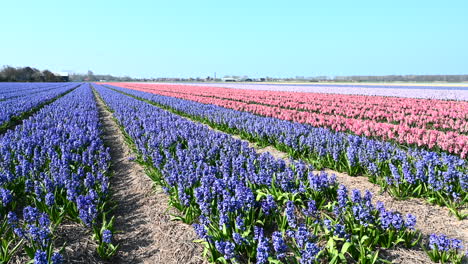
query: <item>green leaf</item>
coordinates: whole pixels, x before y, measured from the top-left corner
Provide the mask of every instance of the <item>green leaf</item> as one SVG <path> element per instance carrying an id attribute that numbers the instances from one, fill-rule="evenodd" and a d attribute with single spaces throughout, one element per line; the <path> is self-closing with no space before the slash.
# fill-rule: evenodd
<path id="1" fill-rule="evenodd" d="M 32 259 L 34 258 L 35 252 L 33 248 L 26 246 L 25 245 L 24 249 L 27 255 Z"/>
<path id="2" fill-rule="evenodd" d="M 350 246 L 351 246 L 353 245 L 349 242 L 347 242 L 342 246 L 341 253 L 343 254 L 347 252 Z"/>
<path id="3" fill-rule="evenodd" d="M 330 263 L 332 264 L 337 263 L 339 255 L 338 257 L 338 254 L 334 255 L 335 256 L 331 259 L 333 260 L 330 260 L 329 264 Z"/>
<path id="4" fill-rule="evenodd" d="M 219 259 L 218 257 L 216 261 L 218 262 L 227 264 L 228 263 L 227 260 L 223 257 L 219 257 Z"/>
<path id="5" fill-rule="evenodd" d="M 373 258 L 371 263 L 376 263 L 377 260 L 379 255 L 379 251 L 377 250 L 374 254 L 374 258 Z"/>
<path id="6" fill-rule="evenodd" d="M 279 260 L 275 259 L 274 259 L 271 257 L 268 258 L 269 263 L 277 264 L 281 264 L 284 263 Z"/>
<path id="7" fill-rule="evenodd" d="M 263 221 L 259 219 L 258 220 L 257 219 L 255 223 L 259 224 L 263 226 L 265 225 L 264 221 Z"/>
<path id="8" fill-rule="evenodd" d="M 360 242 L 362 244 L 364 244 L 364 242 L 370 239 L 367 235 L 363 235 L 365 236 L 361 237 Z"/>

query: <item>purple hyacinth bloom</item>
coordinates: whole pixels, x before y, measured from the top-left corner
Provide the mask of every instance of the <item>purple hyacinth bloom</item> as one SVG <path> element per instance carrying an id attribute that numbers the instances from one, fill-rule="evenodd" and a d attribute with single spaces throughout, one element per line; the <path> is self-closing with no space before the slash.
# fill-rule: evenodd
<path id="1" fill-rule="evenodd" d="M 373 223 L 374 221 L 374 219 L 371 213 L 370 208 L 367 207 L 362 205 L 363 204 L 359 204 L 352 206 L 352 211 L 354 216 L 356 220 L 359 220 L 360 224 L 364 226 L 368 226 L 368 225 Z"/>
<path id="2" fill-rule="evenodd" d="M 334 226 L 334 235 L 340 238 L 345 238 L 347 239 L 351 236 L 346 232 L 345 225 L 339 224 L 339 223 Z"/>
<path id="3" fill-rule="evenodd" d="M 404 177 L 405 181 L 411 184 L 414 184 L 416 180 L 416 178 L 414 174 L 412 172 L 409 164 L 406 160 L 402 165 L 403 179 Z"/>
<path id="4" fill-rule="evenodd" d="M 397 230 L 400 230 L 404 228 L 402 227 L 407 227 L 412 225 L 415 224 L 416 219 L 411 215 L 410 215 L 408 223 L 405 223 L 402 215 L 396 212 L 390 211 L 383 209 L 380 213 L 380 223 L 382 228 L 384 229 L 388 229 L 393 228 Z"/>
<path id="5" fill-rule="evenodd" d="M 381 213 L 385 211 L 385 207 L 383 202 L 382 201 L 378 201 L 376 204 L 376 209 Z"/>
<path id="6" fill-rule="evenodd" d="M 309 184 L 312 189 L 318 191 L 322 191 L 335 185 L 336 179 L 336 175 L 331 175 L 329 178 L 327 173 L 323 171 L 319 172 L 321 173 L 315 175 L 311 172 L 308 173 Z"/>
<path id="7" fill-rule="evenodd" d="M 97 216 L 98 212 L 91 195 L 80 195 L 77 199 L 77 203 L 79 212 L 79 216 L 85 225 L 90 226 L 93 224 Z"/>
<path id="8" fill-rule="evenodd" d="M 23 216 L 24 220 L 28 223 L 32 223 L 36 221 L 38 221 L 37 220 L 39 216 L 39 210 L 36 208 L 30 206 L 26 206 L 23 210 Z"/>
<path id="9" fill-rule="evenodd" d="M 255 241 L 259 241 L 264 235 L 264 233 L 263 228 L 255 226 L 254 227 L 254 239 Z"/>
<path id="10" fill-rule="evenodd" d="M 103 176 L 101 182 L 101 191 L 103 194 L 107 194 L 109 189 L 109 178 L 105 176 Z"/>
<path id="11" fill-rule="evenodd" d="M 258 247 L 257 245 L 257 250 L 256 259 L 258 264 L 264 264 L 268 262 L 268 258 L 270 254 L 270 246 L 268 240 L 262 236 L 259 240 Z"/>
<path id="12" fill-rule="evenodd" d="M 224 256 L 227 260 L 235 258 L 235 244 L 231 242 L 226 242 L 224 249 Z"/>
<path id="13" fill-rule="evenodd" d="M 53 253 L 51 258 L 52 264 L 59 264 L 63 263 L 63 257 L 60 253 L 56 252 L 54 253 Z"/>
<path id="14" fill-rule="evenodd" d="M 373 162 L 369 162 L 368 166 L 367 167 L 367 168 L 369 171 L 371 175 L 377 175 L 378 173 L 378 169 L 377 165 Z"/>
<path id="15" fill-rule="evenodd" d="M 199 218 L 200 223 L 205 226 L 207 226 L 211 224 L 211 220 L 207 217 L 205 215 L 201 215 Z"/>
<path id="16" fill-rule="evenodd" d="M 326 228 L 330 231 L 332 230 L 331 220 L 327 219 L 323 220 L 323 222 Z"/>
<path id="17" fill-rule="evenodd" d="M 22 238 L 26 238 L 26 234 L 24 230 L 25 229 L 19 228 L 21 227 L 17 227 L 13 229 L 13 231 L 18 237 Z"/>
<path id="18" fill-rule="evenodd" d="M 301 256 L 300 263 L 303 264 L 310 264 L 315 263 L 317 254 L 319 253 L 321 249 L 316 244 L 311 242 L 307 242 L 305 246 L 305 249 L 301 251 Z"/>
<path id="19" fill-rule="evenodd" d="M 351 144 L 348 148 L 346 153 L 349 164 L 351 167 L 355 165 L 356 163 L 356 158 L 357 150 L 356 146 L 352 145 Z"/>
<path id="20" fill-rule="evenodd" d="M 8 211 L 7 217 L 7 221 L 10 226 L 14 228 L 17 226 L 18 222 L 19 221 L 17 216 L 16 213 L 10 211 L 9 213 Z"/>
<path id="21" fill-rule="evenodd" d="M 401 182 L 401 176 L 397 167 L 391 163 L 389 163 L 389 167 L 393 178 L 391 179 L 391 183 L 394 184 L 399 185 Z"/>
<path id="22" fill-rule="evenodd" d="M 394 213 L 393 215 L 392 224 L 395 229 L 400 230 L 404 227 L 405 224 L 403 219 L 402 215 L 398 213 Z"/>
<path id="23" fill-rule="evenodd" d="M 276 209 L 277 207 L 276 203 L 272 195 L 267 195 L 266 199 L 262 200 L 261 205 L 263 212 L 267 215 L 269 215 L 272 211 Z"/>
<path id="24" fill-rule="evenodd" d="M 282 232 L 276 231 L 272 234 L 273 247 L 276 253 L 277 258 L 281 259 L 285 257 L 286 252 L 288 248 L 283 238 Z"/>
<path id="25" fill-rule="evenodd" d="M 361 201 L 361 194 L 359 190 L 357 189 L 353 189 L 352 192 L 351 197 L 351 201 L 354 203 L 360 203 Z"/>
<path id="26" fill-rule="evenodd" d="M 292 201 L 288 201 L 286 204 L 285 214 L 289 225 L 290 227 L 294 228 L 297 226 L 295 212 L 295 207 L 293 202 Z"/>
<path id="27" fill-rule="evenodd" d="M 205 239 L 206 239 L 207 235 L 207 231 L 204 226 L 205 225 L 199 224 L 193 224 L 193 228 L 194 226 L 195 231 L 200 238 Z"/>
<path id="28" fill-rule="evenodd" d="M 301 225 L 295 233 L 294 236 L 295 241 L 299 248 L 303 248 L 306 242 L 307 242 L 311 239 L 312 235 L 308 230 L 306 226 L 305 225 Z"/>
<path id="29" fill-rule="evenodd" d="M 227 213 L 222 211 L 220 211 L 219 220 L 219 228 L 221 228 L 222 229 L 224 225 L 229 226 L 229 217 Z"/>
<path id="30" fill-rule="evenodd" d="M 0 197 L 3 207 L 6 207 L 12 200 L 13 199 L 11 191 L 7 189 L 1 188 L 0 189 Z"/>
<path id="31" fill-rule="evenodd" d="M 41 186 L 39 181 L 35 181 L 34 184 L 34 193 L 36 194 L 36 198 L 40 201 L 42 201 L 42 199 L 44 191 L 43 187 Z"/>
<path id="32" fill-rule="evenodd" d="M 27 193 L 32 192 L 32 191 L 34 188 L 34 184 L 32 180 L 28 179 L 25 182 L 25 192 Z"/>
<path id="33" fill-rule="evenodd" d="M 326 227 L 329 231 L 333 231 L 333 235 L 338 237 L 340 238 L 344 238 L 348 239 L 350 236 L 347 232 L 346 234 L 345 226 L 341 224 L 338 223 L 333 226 L 331 223 L 331 221 L 327 219 L 326 219 L 323 221 Z"/>
<path id="34" fill-rule="evenodd" d="M 241 216 L 237 216 L 236 219 L 235 223 L 237 228 L 242 231 L 245 231 L 245 227 L 244 220 Z"/>
<path id="35" fill-rule="evenodd" d="M 366 206 L 371 207 L 372 205 L 372 194 L 369 190 L 365 190 L 365 195 L 364 193 L 363 201 L 365 202 Z"/>
<path id="36" fill-rule="evenodd" d="M 308 217 L 314 217 L 314 218 L 318 217 L 318 213 L 316 205 L 316 202 L 313 200 L 311 200 L 307 202 L 307 208 L 303 210 L 303 214 Z"/>
<path id="37" fill-rule="evenodd" d="M 32 225 L 28 225 L 28 234 L 31 240 L 32 240 L 39 243 L 43 246 L 46 246 L 47 244 L 50 240 L 50 231 L 48 227 L 39 227 Z"/>
<path id="38" fill-rule="evenodd" d="M 87 172 L 86 177 L 84 180 L 84 184 L 86 187 L 90 189 L 93 188 L 93 187 L 95 183 L 96 179 L 92 173 L 88 173 Z"/>
<path id="39" fill-rule="evenodd" d="M 245 241 L 245 239 L 238 233 L 234 232 L 232 236 L 234 241 L 237 245 L 242 245 Z"/>
<path id="40" fill-rule="evenodd" d="M 47 193 L 45 196 L 45 202 L 47 206 L 52 206 L 55 202 L 55 197 L 53 193 Z"/>
<path id="41" fill-rule="evenodd" d="M 437 249 L 438 251 L 442 251 L 446 252 L 451 251 L 457 251 L 463 249 L 462 241 L 458 239 L 452 238 L 450 238 L 442 234 L 439 235 L 435 234 L 431 234 L 429 238 L 429 247 L 432 249 Z"/>
<path id="42" fill-rule="evenodd" d="M 463 245 L 461 240 L 459 239 L 452 239 L 451 242 L 451 248 L 457 250 L 461 250 L 463 249 Z"/>
<path id="43" fill-rule="evenodd" d="M 234 251 L 235 247 L 234 243 L 230 242 L 220 241 L 216 240 L 218 241 L 215 241 L 215 246 L 219 253 L 220 252 L 223 256 L 226 260 L 227 260 L 231 259 L 235 257 L 235 255 Z"/>
<path id="44" fill-rule="evenodd" d="M 46 252 L 39 250 L 37 250 L 34 257 L 34 264 L 48 264 L 48 261 Z"/>
<path id="45" fill-rule="evenodd" d="M 431 234 L 429 238 L 429 247 L 432 249 L 436 249 L 439 251 L 449 251 L 451 243 L 450 238 L 442 234 L 440 235 L 435 234 Z"/>
<path id="46" fill-rule="evenodd" d="M 288 229 L 287 231 L 286 229 L 286 235 L 291 238 L 294 238 L 295 237 L 295 233 L 297 233 L 293 230 Z"/>
<path id="47" fill-rule="evenodd" d="M 346 204 L 348 200 L 348 191 L 345 185 L 340 185 L 338 188 L 337 195 L 338 193 L 338 198 L 339 206 L 342 207 L 346 207 Z"/>
<path id="48" fill-rule="evenodd" d="M 343 185 L 339 185 L 337 192 L 337 195 L 338 205 L 334 207 L 334 213 L 338 216 L 342 214 L 342 213 L 346 211 L 347 204 L 348 200 L 348 193 L 347 188 Z"/>
<path id="49" fill-rule="evenodd" d="M 416 221 L 416 216 L 415 216 L 411 214 L 407 214 L 406 219 L 406 221 L 405 226 L 410 229 L 413 230 L 415 229 Z"/>
<path id="50" fill-rule="evenodd" d="M 49 216 L 45 213 L 41 213 L 38 221 L 39 222 L 39 226 L 43 227 L 41 228 L 46 228 L 50 225 L 50 221 Z"/>
<path id="51" fill-rule="evenodd" d="M 40 231 L 41 231 L 39 227 L 32 225 L 28 225 L 28 234 L 30 238 L 34 241 L 39 242 L 41 241 L 40 236 Z"/>
<path id="52" fill-rule="evenodd" d="M 102 234 L 103 243 L 104 242 L 109 244 L 113 242 L 112 241 L 113 235 L 111 231 L 107 229 L 105 229 Z"/>

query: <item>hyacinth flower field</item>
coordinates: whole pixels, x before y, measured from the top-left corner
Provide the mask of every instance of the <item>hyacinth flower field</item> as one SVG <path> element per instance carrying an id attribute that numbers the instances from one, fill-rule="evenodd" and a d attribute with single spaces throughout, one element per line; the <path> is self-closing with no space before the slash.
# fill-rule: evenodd
<path id="1" fill-rule="evenodd" d="M 1 83 L 0 89 L 0 263 L 468 263 L 468 105 L 464 86 L 443 90 L 439 87 L 393 86 L 378 87 L 326 86 L 309 87 L 251 84 L 247 86 L 223 85 L 128 83 Z M 417 94 L 423 89 L 434 93 Z"/>

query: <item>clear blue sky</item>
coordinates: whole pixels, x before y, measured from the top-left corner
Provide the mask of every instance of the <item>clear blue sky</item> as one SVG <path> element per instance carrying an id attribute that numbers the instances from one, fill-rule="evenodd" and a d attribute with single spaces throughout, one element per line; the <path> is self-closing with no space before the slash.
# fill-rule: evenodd
<path id="1" fill-rule="evenodd" d="M 321 1 L 306 0 L 272 1 L 142 1 L 138 0 L 90 1 L 2 1 L 0 8 L 0 65 L 29 66 L 56 71 L 69 70 L 77 72 L 85 72 L 90 69 L 97 73 L 143 77 L 173 76 L 178 77 L 219 75 L 279 76 L 360 75 L 415 74 L 468 74 L 468 1 L 371 0 Z"/>

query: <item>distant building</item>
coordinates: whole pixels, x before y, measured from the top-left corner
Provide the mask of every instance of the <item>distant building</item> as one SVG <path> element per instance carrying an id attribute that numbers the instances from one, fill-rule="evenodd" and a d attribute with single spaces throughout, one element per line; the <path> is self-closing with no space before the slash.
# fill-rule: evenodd
<path id="1" fill-rule="evenodd" d="M 65 82 L 69 82 L 69 73 L 67 72 L 58 72 L 53 74 L 56 75 L 54 76 L 60 77 L 61 81 Z"/>
<path id="2" fill-rule="evenodd" d="M 225 82 L 235 82 L 238 80 L 234 78 L 226 77 L 228 78 L 222 78 L 222 81 Z"/>

